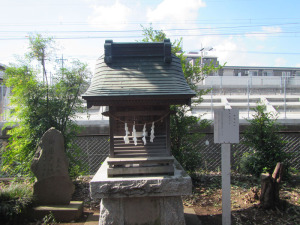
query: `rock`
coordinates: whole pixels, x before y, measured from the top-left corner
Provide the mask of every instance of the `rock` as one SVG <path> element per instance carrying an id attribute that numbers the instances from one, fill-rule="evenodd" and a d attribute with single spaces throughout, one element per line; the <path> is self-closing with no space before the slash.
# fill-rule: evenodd
<path id="1" fill-rule="evenodd" d="M 34 185 L 34 194 L 37 198 L 38 204 L 69 204 L 73 193 L 75 188 L 70 178 L 68 173 L 68 169 L 69 163 L 65 153 L 64 144 L 64 140 L 63 135 L 59 131 L 54 128 L 50 128 L 42 137 L 32 163 L 31 168 L 34 174 L 37 178 L 37 181 Z"/>

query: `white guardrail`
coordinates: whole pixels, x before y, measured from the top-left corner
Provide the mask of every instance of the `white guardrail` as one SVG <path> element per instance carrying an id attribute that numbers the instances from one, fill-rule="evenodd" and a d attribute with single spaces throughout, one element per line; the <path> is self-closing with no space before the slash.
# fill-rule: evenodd
<path id="1" fill-rule="evenodd" d="M 208 76 L 198 85 L 200 85 L 208 87 L 229 88 L 240 88 L 247 87 L 249 85 L 250 88 L 277 88 L 284 87 L 285 84 L 287 88 L 295 88 L 300 86 L 300 77 L 278 77 L 254 76 L 250 77 L 228 76 Z"/>

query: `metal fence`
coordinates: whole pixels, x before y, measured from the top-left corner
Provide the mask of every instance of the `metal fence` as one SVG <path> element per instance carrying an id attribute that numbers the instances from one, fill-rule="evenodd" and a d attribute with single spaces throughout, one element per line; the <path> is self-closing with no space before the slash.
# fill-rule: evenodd
<path id="1" fill-rule="evenodd" d="M 201 168 L 205 170 L 212 171 L 216 171 L 221 169 L 221 144 L 215 144 L 213 134 L 206 134 L 206 136 L 201 139 L 198 144 L 201 146 L 202 163 Z M 290 161 L 289 159 L 290 166 L 296 168 L 294 169 L 300 170 L 300 133 L 282 133 L 283 138 L 286 142 L 284 149 L 290 156 Z M 234 170 L 238 168 L 238 165 L 243 154 L 250 151 L 248 147 L 240 143 L 238 144 L 232 144 L 231 153 L 231 168 Z M 240 142 L 243 140 L 242 136 Z"/>
<path id="2" fill-rule="evenodd" d="M 78 136 L 74 142 L 78 145 L 82 152 L 81 156 L 78 157 L 78 160 L 81 160 L 87 167 L 89 175 L 90 174 L 95 174 L 101 165 L 104 160 L 105 160 L 109 153 L 109 136 L 105 135 L 100 135 L 102 136 Z"/>
<path id="3" fill-rule="evenodd" d="M 97 136 L 78 136 L 75 141 L 82 151 L 80 155 L 77 159 L 82 161 L 87 166 L 88 170 L 88 174 L 95 174 L 105 159 L 108 155 L 109 151 L 109 136 L 103 135 Z M 202 160 L 201 168 L 205 170 L 212 171 L 217 171 L 221 169 L 221 144 L 215 144 L 213 138 L 213 134 L 209 133 L 199 140 L 198 144 L 201 150 Z M 287 143 L 284 148 L 285 151 L 290 154 L 291 157 L 289 161 L 291 167 L 293 167 L 298 170 L 300 170 L 300 133 L 292 133 L 282 133 L 284 139 Z M 248 147 L 240 143 L 238 144 L 232 144 L 232 155 L 231 159 L 232 164 L 231 166 L 233 170 L 237 168 L 239 162 L 242 156 L 245 152 L 250 151 Z M 0 146 L 2 146 L 4 139 L 0 139 Z M 0 178 L 4 176 L 4 174 L 0 174 Z"/>
<path id="4" fill-rule="evenodd" d="M 90 174 L 94 174 L 108 155 L 109 149 L 109 136 L 81 136 L 76 139 L 76 142 L 82 150 L 84 154 L 79 158 L 88 165 L 89 170 Z M 202 160 L 201 169 L 211 171 L 215 171 L 220 170 L 221 166 L 221 144 L 215 144 L 213 134 L 205 134 L 205 136 L 199 140 L 198 144 L 201 150 Z M 290 154 L 290 159 L 289 161 L 290 165 L 300 171 L 300 133 L 294 133 L 290 132 L 288 133 L 282 133 L 283 138 L 286 142 L 284 149 L 286 152 Z M 236 169 L 241 158 L 244 153 L 249 151 L 248 147 L 240 143 L 238 144 L 233 144 L 231 154 L 232 152 L 232 169 Z"/>
<path id="5" fill-rule="evenodd" d="M 271 94 L 275 94 L 284 93 L 284 92 L 293 94 L 294 91 L 299 95 L 300 76 L 281 77 L 283 76 L 208 76 L 201 82 L 200 82 L 198 87 L 201 89 L 213 88 L 215 91 L 219 91 L 223 89 L 237 94 L 236 89 L 244 90 L 245 91 L 249 90 L 250 93 L 255 92 Z"/>

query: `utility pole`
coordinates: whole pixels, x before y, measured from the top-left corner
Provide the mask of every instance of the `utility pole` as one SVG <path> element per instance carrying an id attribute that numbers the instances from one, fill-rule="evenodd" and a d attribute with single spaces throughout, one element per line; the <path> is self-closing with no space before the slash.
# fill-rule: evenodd
<path id="1" fill-rule="evenodd" d="M 201 50 L 200 48 L 201 58 L 200 66 L 201 68 L 201 74 L 203 77 L 203 66 L 204 68 L 203 62 L 203 58 L 207 53 L 208 51 L 212 51 L 213 49 L 213 47 L 202 47 L 202 43 L 201 46 Z"/>
<path id="2" fill-rule="evenodd" d="M 68 61 L 67 60 L 66 58 L 65 60 L 62 53 L 62 57 L 57 59 L 58 62 L 61 61 L 61 65 L 62 73 L 63 74 L 64 65 L 64 61 Z"/>

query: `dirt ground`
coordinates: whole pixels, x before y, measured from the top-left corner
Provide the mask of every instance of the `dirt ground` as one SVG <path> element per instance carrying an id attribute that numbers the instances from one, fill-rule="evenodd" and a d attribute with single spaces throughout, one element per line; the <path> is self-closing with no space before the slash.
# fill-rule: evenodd
<path id="1" fill-rule="evenodd" d="M 231 177 L 231 199 L 232 221 L 232 225 L 238 224 L 257 225 L 267 224 L 270 225 L 300 225 L 300 174 L 291 176 L 289 180 L 281 183 L 280 192 L 281 205 L 273 210 L 264 210 L 259 206 L 260 184 L 260 180 L 254 177 L 233 173 Z M 221 178 L 221 173 L 209 173 L 199 173 L 193 179 L 193 195 L 184 197 L 183 200 L 185 207 L 193 208 L 199 219 L 202 225 L 222 225 L 222 201 Z M 92 177 L 83 177 L 75 181 L 75 192 L 71 200 L 79 200 L 84 202 L 84 213 L 80 220 L 75 222 L 69 224 L 83 225 L 89 216 L 95 214 L 99 214 L 99 202 L 93 202 L 89 193 L 89 182 Z M 99 220 L 96 215 L 95 221 Z M 42 224 L 40 223 L 29 223 L 32 224 Z M 10 182 L 1 182 L 3 184 Z"/>
<path id="2" fill-rule="evenodd" d="M 281 184 L 280 196 L 282 203 L 279 207 L 274 210 L 264 210 L 260 208 L 258 199 L 260 192 L 260 183 L 259 179 L 249 176 L 237 174 L 232 174 L 231 181 L 231 198 L 232 224 L 245 224 L 253 225 L 251 224 L 293 225 L 300 224 L 300 176 L 293 175 L 289 180 Z M 192 196 L 184 197 L 183 200 L 185 207 L 189 207 L 193 208 L 203 225 L 222 225 L 222 201 L 221 178 L 221 173 L 202 173 L 197 175 L 193 180 L 194 187 Z M 90 179 L 86 177 L 78 180 L 75 184 L 76 188 L 76 192 L 74 193 L 73 200 L 83 200 L 84 204 L 85 218 L 91 213 L 99 211 L 99 203 L 93 203 L 89 196 L 89 187 L 88 183 Z"/>
<path id="3" fill-rule="evenodd" d="M 260 184 L 260 180 L 251 176 L 247 176 L 238 174 L 232 174 L 231 179 L 231 198 L 232 224 L 260 224 L 258 225 L 265 224 L 292 225 L 300 224 L 300 176 L 292 176 L 288 182 L 281 183 L 280 198 L 282 200 L 281 205 L 273 210 L 264 210 L 259 206 Z M 221 173 L 210 173 L 206 174 L 200 174 L 194 181 L 194 196 L 184 197 L 184 205 L 188 207 L 192 207 L 195 211 L 203 225 L 217 225 L 222 224 L 222 200 L 221 177 Z"/>

